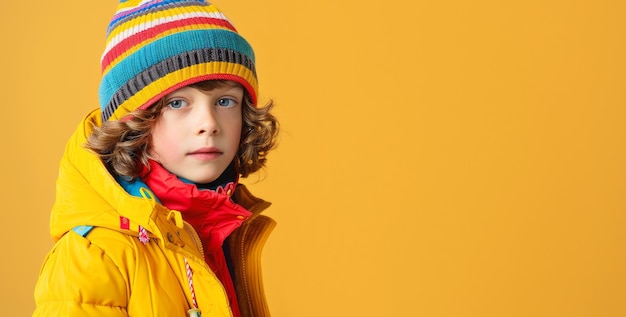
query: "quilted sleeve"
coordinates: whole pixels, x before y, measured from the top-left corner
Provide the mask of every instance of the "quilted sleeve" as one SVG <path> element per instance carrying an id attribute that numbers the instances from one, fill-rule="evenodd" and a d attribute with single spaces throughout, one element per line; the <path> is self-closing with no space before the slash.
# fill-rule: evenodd
<path id="1" fill-rule="evenodd" d="M 35 299 L 36 307 L 33 316 L 104 316 L 117 317 L 128 316 L 126 307 L 128 303 L 128 285 L 127 276 L 101 248 L 75 232 L 71 231 L 61 238 L 49 253 L 44 262 L 35 289 Z"/>

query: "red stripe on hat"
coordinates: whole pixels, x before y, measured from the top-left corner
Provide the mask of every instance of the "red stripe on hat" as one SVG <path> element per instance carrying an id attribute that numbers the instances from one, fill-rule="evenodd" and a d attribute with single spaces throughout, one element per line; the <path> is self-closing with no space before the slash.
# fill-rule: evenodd
<path id="1" fill-rule="evenodd" d="M 137 33 L 123 40 L 115 46 L 111 48 L 107 54 L 103 57 L 101 70 L 103 73 L 105 69 L 122 54 L 138 44 L 148 39 L 157 37 L 160 34 L 172 29 L 186 26 L 208 24 L 224 27 L 233 31 L 236 32 L 235 28 L 226 20 L 206 17 L 193 17 L 185 19 L 160 24 Z"/>

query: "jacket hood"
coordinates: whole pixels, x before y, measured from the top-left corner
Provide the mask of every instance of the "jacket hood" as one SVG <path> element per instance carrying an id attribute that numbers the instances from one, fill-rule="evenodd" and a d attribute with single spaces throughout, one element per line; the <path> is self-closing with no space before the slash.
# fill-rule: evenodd
<path id="1" fill-rule="evenodd" d="M 137 197 L 129 195 L 117 182 L 107 170 L 97 155 L 91 152 L 84 147 L 87 137 L 91 134 L 93 127 L 101 124 L 100 110 L 98 109 L 90 113 L 79 125 L 66 144 L 65 151 L 60 163 L 58 178 L 56 184 L 56 199 L 52 209 L 50 223 L 51 236 L 56 241 L 74 227 L 81 225 L 104 227 L 132 234 L 137 232 L 139 224 L 150 232 L 156 227 L 150 216 L 157 205 L 153 197 Z M 123 227 L 120 222 L 126 222 Z"/>
<path id="2" fill-rule="evenodd" d="M 125 190 L 108 171 L 98 156 L 84 147 L 87 137 L 93 132 L 93 126 L 101 126 L 101 117 L 100 110 L 96 109 L 90 113 L 78 126 L 66 145 L 64 154 L 60 163 L 58 178 L 56 184 L 56 198 L 51 212 L 50 225 L 51 235 L 55 242 L 76 226 L 90 226 L 107 228 L 135 236 L 139 236 L 139 226 L 145 228 L 149 233 L 161 238 L 157 224 L 156 215 L 157 211 L 168 214 L 170 210 L 158 203 L 150 190 L 145 192 L 145 197 L 139 197 L 128 194 Z M 254 196 L 242 185 L 238 185 L 232 198 L 253 214 L 250 218 L 254 218 L 271 204 Z M 179 212 L 176 218 L 180 218 Z"/>

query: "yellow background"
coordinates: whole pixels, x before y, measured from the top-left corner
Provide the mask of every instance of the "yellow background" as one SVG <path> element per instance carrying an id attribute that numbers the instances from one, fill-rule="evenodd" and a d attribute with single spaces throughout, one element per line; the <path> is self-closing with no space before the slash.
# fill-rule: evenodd
<path id="1" fill-rule="evenodd" d="M 626 151 L 624 146 L 626 109 L 626 5 L 624 1 L 535 0 L 523 1 L 462 1 L 350 0 L 336 1 L 222 0 L 217 3 L 256 49 L 262 101 L 274 98 L 283 128 L 279 148 L 273 152 L 262 182 L 248 179 L 255 193 L 275 203 L 267 213 L 279 222 L 263 253 L 266 293 L 274 316 L 626 316 L 626 229 Z M 2 4 L 0 24 L 0 126 L 2 137 L 1 186 L 3 234 L 0 252 L 0 311 L 7 316 L 29 316 L 34 308 L 32 293 L 41 261 L 51 245 L 48 222 L 58 164 L 66 139 L 84 115 L 98 104 L 99 58 L 104 46 L 104 31 L 116 6 L 116 1 L 13 1 Z"/>

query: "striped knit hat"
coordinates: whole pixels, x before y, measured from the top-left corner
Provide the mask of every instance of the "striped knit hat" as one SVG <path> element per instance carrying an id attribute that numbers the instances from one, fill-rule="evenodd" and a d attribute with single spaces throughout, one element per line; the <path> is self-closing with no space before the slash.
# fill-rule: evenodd
<path id="1" fill-rule="evenodd" d="M 118 120 L 137 109 L 145 109 L 169 93 L 184 86 L 206 80 L 231 80 L 239 83 L 246 89 L 256 106 L 258 89 L 253 50 L 247 41 L 239 35 L 234 27 L 219 9 L 212 4 L 202 0 L 120 0 L 117 10 L 107 30 L 105 50 L 102 57 L 102 78 L 99 90 L 99 96 L 103 122 L 107 120 Z"/>

